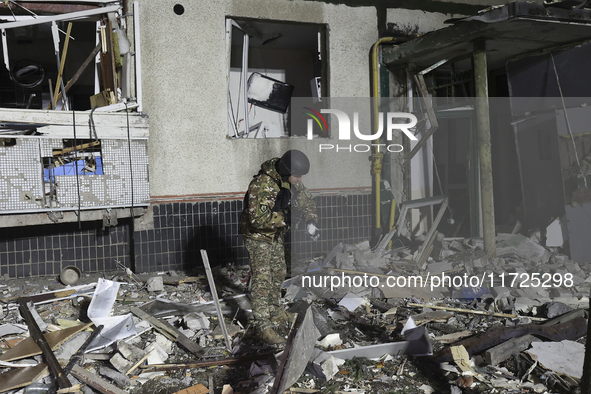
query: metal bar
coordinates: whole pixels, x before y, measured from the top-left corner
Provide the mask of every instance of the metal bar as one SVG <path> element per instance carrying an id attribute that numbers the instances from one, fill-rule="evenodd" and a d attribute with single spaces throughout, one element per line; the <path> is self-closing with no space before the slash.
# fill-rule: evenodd
<path id="1" fill-rule="evenodd" d="M 227 79 L 228 81 L 228 96 L 227 105 L 228 117 L 233 129 L 235 138 L 239 137 L 236 123 L 234 122 L 232 109 L 231 102 L 230 87 L 229 83 L 230 79 L 231 47 L 232 35 L 232 29 L 235 24 L 242 31 L 236 22 L 231 19 L 226 19 L 226 65 L 228 73 Z"/>
<path id="2" fill-rule="evenodd" d="M 19 311 L 21 315 L 25 320 L 29 329 L 30 336 L 33 338 L 39 347 L 48 366 L 51 372 L 55 377 L 59 387 L 62 388 L 67 388 L 72 386 L 48 343 L 36 322 L 25 300 L 20 297 L 18 301 L 19 305 Z"/>
<path id="3" fill-rule="evenodd" d="M 417 255 L 417 260 L 419 268 L 423 265 L 427 258 L 429 253 L 429 249 L 433 242 L 435 235 L 436 230 L 439 224 L 448 205 L 448 199 L 446 198 L 442 203 L 437 215 L 427 235 L 425 240 L 421 246 Z"/>
<path id="4" fill-rule="evenodd" d="M 242 65 L 242 75 L 241 73 L 243 89 L 244 113 L 244 120 L 245 124 L 244 135 L 247 139 L 249 130 L 248 95 L 247 77 L 248 71 L 248 64 L 249 42 L 249 35 L 245 33 L 243 36 L 243 42 Z"/>
<path id="5" fill-rule="evenodd" d="M 230 351 L 232 351 L 231 343 L 228 336 L 226 327 L 223 315 L 220 306 L 216 288 L 208 258 L 206 250 L 201 249 L 201 254 L 205 268 L 208 281 L 215 305 L 219 323 L 226 343 L 227 349 Z"/>
<path id="6" fill-rule="evenodd" d="M 8 53 L 7 42 L 6 33 L 5 28 L 1 29 L 2 43 L 3 51 L 4 63 L 7 70 L 10 71 L 9 58 Z"/>
<path id="7" fill-rule="evenodd" d="M 49 90 L 50 98 L 50 102 L 47 109 L 50 109 L 54 110 L 55 108 L 54 104 L 53 106 L 54 100 L 53 87 L 52 80 L 50 79 L 48 79 Z"/>
<path id="8" fill-rule="evenodd" d="M 111 12 L 116 12 L 122 8 L 118 6 L 109 6 L 85 11 L 81 11 L 64 14 L 48 16 L 39 16 L 34 19 L 26 21 L 21 21 L 2 23 L 2 29 L 8 29 L 41 24 L 59 21 L 65 21 L 89 17 L 90 16 L 105 14 Z"/>
<path id="9" fill-rule="evenodd" d="M 390 241 L 394 234 L 400 235 L 401 230 L 407 213 L 409 209 L 413 209 L 422 207 L 435 205 L 441 203 L 446 202 L 447 197 L 443 196 L 434 196 L 436 197 L 431 197 L 408 201 L 408 202 L 401 204 L 401 207 L 398 220 L 396 224 L 389 232 L 380 242 L 377 246 L 375 250 L 378 251 L 384 251 L 387 245 Z"/>
<path id="10" fill-rule="evenodd" d="M 76 352 L 72 357 L 64 369 L 65 374 L 68 374 L 83 356 L 84 352 L 85 352 L 89 345 L 100 333 L 104 327 L 103 325 L 98 325 L 92 333 L 83 344 Z"/>
<path id="11" fill-rule="evenodd" d="M 449 61 L 447 60 L 449 59 L 444 59 L 423 70 L 418 73 L 419 75 L 423 76 L 429 72 L 439 67 Z"/>
<path id="12" fill-rule="evenodd" d="M 142 106 L 143 104 L 142 81 L 141 58 L 140 26 L 139 15 L 139 2 L 134 0 L 133 5 L 133 12 L 134 34 L 135 67 L 136 83 L 136 98 L 138 105 L 137 111 L 141 113 L 143 108 Z"/>
<path id="13" fill-rule="evenodd" d="M 488 96 L 487 67 L 487 62 L 485 44 L 485 40 L 479 40 L 474 43 L 474 65 L 476 106 L 476 121 L 478 137 L 478 153 L 479 159 L 480 181 L 484 246 L 484 250 L 489 258 L 496 258 L 495 237 L 494 201 L 492 168 L 490 118 Z"/>
<path id="14" fill-rule="evenodd" d="M 199 358 L 204 353 L 204 349 L 196 343 L 187 337 L 174 327 L 167 322 L 158 319 L 141 309 L 136 307 L 133 307 L 129 310 L 135 315 L 146 321 L 168 338 L 176 342 Z"/>

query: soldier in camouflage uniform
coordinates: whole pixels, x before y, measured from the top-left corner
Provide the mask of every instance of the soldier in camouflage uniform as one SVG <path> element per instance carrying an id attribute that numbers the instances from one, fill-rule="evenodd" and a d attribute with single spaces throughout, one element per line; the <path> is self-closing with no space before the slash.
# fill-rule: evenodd
<path id="1" fill-rule="evenodd" d="M 287 270 L 283 242 L 284 236 L 289 229 L 293 212 L 295 222 L 299 219 L 295 217 L 300 215 L 306 223 L 308 232 L 314 241 L 321 236 L 316 225 L 318 218 L 315 204 L 309 192 L 301 181 L 301 176 L 309 172 L 309 161 L 305 154 L 298 150 L 290 150 L 280 158 L 273 158 L 263 163 L 259 172 L 251 182 L 245 196 L 244 207 L 241 218 L 240 229 L 249 255 L 252 274 L 251 287 L 252 308 L 255 321 L 254 325 L 260 339 L 269 344 L 277 344 L 285 341 L 273 329 L 273 323 L 289 319 L 290 315 L 286 313 L 280 303 L 281 293 L 281 285 L 285 278 Z"/>

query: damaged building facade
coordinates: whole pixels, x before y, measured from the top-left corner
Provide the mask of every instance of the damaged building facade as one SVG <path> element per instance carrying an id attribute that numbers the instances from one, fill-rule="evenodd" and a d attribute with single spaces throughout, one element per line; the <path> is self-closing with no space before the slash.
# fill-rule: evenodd
<path id="1" fill-rule="evenodd" d="M 584 219 L 587 161 L 584 103 L 563 99 L 584 96 L 586 84 L 572 81 L 588 51 L 589 10 L 531 3 L 511 3 L 468 16 L 490 4 L 437 2 L 406 8 L 300 1 L 193 3 L 137 1 L 128 3 L 85 1 L 50 5 L 34 1 L 24 5 L 13 1 L 4 5 L 2 131 L 0 272 L 5 278 L 56 275 L 71 264 L 88 273 L 124 266 L 140 273 L 199 266 L 199 249 L 207 249 L 215 263 L 247 262 L 238 227 L 244 191 L 262 161 L 295 147 L 309 154 L 312 170 L 305 180 L 319 207 L 323 237 L 318 243 L 308 243 L 296 226 L 291 243 L 298 256 L 311 257 L 329 252 L 338 242 L 353 243 L 387 233 L 401 205 L 413 213 L 402 235 L 427 237 L 420 258 L 428 258 L 437 230 L 447 236 L 483 237 L 485 249 L 492 256 L 496 227 L 520 232 L 557 227 L 562 241 L 550 246 L 565 246 L 573 258 L 586 262 L 588 224 Z M 392 142 L 403 152 L 389 152 L 381 158 L 369 144 L 342 146 L 337 132 L 320 131 L 311 141 L 304 124 L 294 123 L 299 108 L 289 107 L 290 96 L 318 102 L 325 98 L 366 98 L 370 96 L 403 100 L 390 105 L 417 116 L 416 143 L 395 132 Z M 270 101 L 263 91 L 269 86 L 280 94 Z M 547 101 L 520 101 L 530 95 Z M 359 21 L 352 38 L 350 20 Z M 548 120 L 531 116 L 548 111 Z M 322 146 L 337 147 L 321 155 Z M 536 121 L 548 126 L 540 133 Z"/>
<path id="2" fill-rule="evenodd" d="M 88 273 L 116 267 L 117 261 L 140 272 L 189 268 L 197 264 L 199 248 L 209 249 L 213 262 L 246 262 L 238 225 L 244 191 L 263 160 L 275 156 L 292 147 L 308 152 L 313 149 L 306 139 L 289 130 L 288 115 L 249 105 L 250 129 L 245 137 L 243 87 L 251 74 L 283 81 L 294 87 L 293 97 L 369 97 L 370 91 L 368 51 L 379 37 L 380 26 L 387 26 L 396 34 L 417 34 L 441 28 L 452 13 L 315 2 L 245 2 L 189 3 L 80 1 L 55 4 L 9 2 L 3 6 L 4 87 L 2 110 L 2 222 L 0 246 L 0 273 L 9 277 L 56 275 L 64 266 L 73 265 Z M 321 226 L 341 241 L 352 242 L 369 237 L 372 224 L 372 179 L 367 153 L 353 159 L 341 155 L 312 160 L 312 171 L 305 181 L 314 194 L 322 216 Z M 327 238 L 305 252 L 311 254 L 332 248 Z M 395 183 L 393 189 L 401 202 L 403 189 Z M 350 20 L 359 22 L 352 40 Z M 65 87 L 67 100 L 61 99 Z"/>

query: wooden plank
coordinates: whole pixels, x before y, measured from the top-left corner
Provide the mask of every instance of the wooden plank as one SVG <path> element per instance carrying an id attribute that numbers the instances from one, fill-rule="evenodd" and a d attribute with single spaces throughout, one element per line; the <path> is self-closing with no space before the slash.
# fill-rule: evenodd
<path id="1" fill-rule="evenodd" d="M 490 365 L 496 365 L 516 354 L 527 349 L 532 342 L 536 342 L 541 340 L 530 334 L 528 334 L 521 337 L 511 339 L 505 342 L 486 350 L 484 354 L 485 361 Z M 564 323 L 577 318 L 586 316 L 583 309 L 578 309 L 558 317 L 543 324 L 545 326 L 551 326 Z"/>
<path id="2" fill-rule="evenodd" d="M 135 315 L 151 324 L 155 328 L 170 339 L 176 342 L 199 358 L 204 353 L 204 349 L 196 343 L 187 337 L 174 327 L 167 322 L 161 321 L 138 307 L 131 307 L 130 311 Z"/>
<path id="3" fill-rule="evenodd" d="M 61 84 L 63 84 L 62 78 L 65 64 L 65 61 L 69 44 L 71 30 L 73 25 L 72 22 L 69 22 L 66 34 L 64 45 L 62 52 L 60 66 L 56 82 L 55 89 L 53 97 L 54 97 L 53 106 L 55 109 L 57 102 L 56 97 L 57 97 L 59 90 Z M 65 94 L 65 92 L 62 93 Z M 65 86 L 64 89 L 65 91 Z"/>
<path id="4" fill-rule="evenodd" d="M 66 148 L 62 150 L 58 151 L 54 151 L 53 154 L 55 156 L 64 154 L 69 153 L 76 150 L 83 150 L 92 147 L 100 145 L 100 141 L 96 141 L 94 142 L 93 142 L 82 144 L 72 147 Z"/>
<path id="5" fill-rule="evenodd" d="M 17 345 L 0 356 L 0 361 L 11 361 L 33 356 L 41 354 L 41 350 L 34 340 L 29 337 L 21 342 Z M 90 323 L 62 330 L 44 334 L 45 338 L 52 350 L 56 350 L 63 343 L 74 335 L 91 326 L 93 323 Z"/>
<path id="6" fill-rule="evenodd" d="M 528 349 L 532 342 L 538 342 L 542 340 L 532 335 L 528 334 L 521 337 L 514 338 L 491 348 L 485 351 L 484 358 L 488 365 L 497 365 L 501 362 L 520 352 Z"/>
<path id="7" fill-rule="evenodd" d="M 59 101 L 62 98 L 63 94 L 68 92 L 71 87 L 76 82 L 87 67 L 94 59 L 100 50 L 101 44 L 99 43 L 87 58 L 82 64 L 72 78 L 68 82 L 64 88 L 64 92 L 60 91 L 58 95 L 55 99 L 55 102 Z M 55 109 L 55 107 L 52 107 L 54 100 L 53 92 L 51 86 L 51 80 L 49 80 L 50 92 L 51 97 L 50 98 L 50 103 L 46 109 Z"/>
<path id="8" fill-rule="evenodd" d="M 0 375 L 0 393 L 27 386 L 50 374 L 47 364 L 41 363 L 35 366 L 23 368 L 17 368 Z"/>
<path id="9" fill-rule="evenodd" d="M 61 389 L 57 390 L 57 394 L 76 393 L 82 393 L 81 388 L 82 390 L 83 385 L 79 384 L 76 384 L 69 388 Z"/>
<path id="10" fill-rule="evenodd" d="M 112 90 L 109 88 L 98 93 L 90 97 L 90 104 L 91 108 L 102 107 L 118 103 Z"/>
<path id="11" fill-rule="evenodd" d="M 140 370 L 148 372 L 168 371 L 184 369 L 203 368 L 215 366 L 230 365 L 265 359 L 273 355 L 273 353 L 265 353 L 261 354 L 258 354 L 251 356 L 218 360 L 170 364 L 156 364 L 140 366 Z"/>
<path id="12" fill-rule="evenodd" d="M 438 306 L 426 304 L 408 303 L 407 302 L 407 306 L 414 307 L 425 307 L 433 309 L 443 310 L 462 313 L 490 316 L 506 318 L 513 318 L 522 317 L 519 315 L 500 313 L 493 313 L 481 310 L 474 310 L 458 308 L 442 306 Z M 527 317 L 533 321 L 547 321 L 547 318 Z"/>
<path id="13" fill-rule="evenodd" d="M 173 394 L 205 394 L 210 393 L 210 390 L 205 387 L 205 386 L 201 384 L 197 384 L 197 385 L 189 387 L 185 389 L 176 392 Z"/>
<path id="14" fill-rule="evenodd" d="M 86 384 L 100 392 L 106 394 L 125 394 L 126 392 L 120 389 L 116 386 L 99 377 L 94 374 L 92 374 L 83 368 L 77 365 L 72 368 L 71 374 L 75 377 Z"/>
<path id="15" fill-rule="evenodd" d="M 34 303 L 55 299 L 66 297 L 71 295 L 77 293 L 77 289 L 71 289 L 69 290 L 65 290 L 61 291 L 44 293 L 32 296 L 26 297 L 18 297 L 20 296 L 5 298 L 1 299 L 0 302 L 6 303 L 21 298 L 28 302 L 30 301 Z"/>
<path id="16" fill-rule="evenodd" d="M 437 311 L 426 312 L 414 315 L 408 317 L 413 319 L 416 325 L 421 325 L 429 322 L 434 321 L 446 320 L 454 316 L 455 314 L 449 311 L 444 311 L 441 310 Z M 406 324 L 406 320 L 401 323 Z"/>
<path id="17" fill-rule="evenodd" d="M 151 351 L 147 353 L 130 368 L 125 374 L 125 375 L 129 375 L 139 367 L 154 351 L 153 349 L 152 351 Z"/>
<path id="18" fill-rule="evenodd" d="M 28 326 L 30 335 L 35 341 L 42 353 L 45 361 L 58 384 L 59 388 L 67 388 L 72 386 L 71 382 L 70 382 L 54 354 L 49 344 L 38 325 L 30 309 L 34 307 L 32 303 L 29 305 L 21 298 L 19 301 L 19 312 L 26 322 Z"/>
<path id="19" fill-rule="evenodd" d="M 117 86 L 116 81 L 116 71 L 114 65 L 113 51 L 112 34 L 111 22 L 107 18 L 103 18 L 105 25 L 101 27 L 101 42 L 103 49 L 100 55 L 100 61 L 103 89 L 104 90 L 111 90 L 112 92 L 116 91 Z M 104 50 L 106 47 L 106 53 Z"/>

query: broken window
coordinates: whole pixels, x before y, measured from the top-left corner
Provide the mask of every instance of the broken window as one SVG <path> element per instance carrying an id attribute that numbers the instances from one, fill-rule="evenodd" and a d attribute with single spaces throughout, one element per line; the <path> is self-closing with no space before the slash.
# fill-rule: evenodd
<path id="1" fill-rule="evenodd" d="M 19 3 L 11 1 L 0 4 L 0 37 L 2 44 L 0 71 L 0 191 L 0 214 L 93 210 L 149 205 L 147 140 L 148 134 L 148 119 L 141 114 L 141 69 L 135 66 L 140 64 L 139 21 L 138 2 L 133 2 L 133 13 L 120 4 L 90 4 L 98 1 L 75 4 L 40 2 Z M 127 37 L 127 25 L 133 21 L 135 43 L 133 49 Z"/>
<path id="2" fill-rule="evenodd" d="M 228 97 L 228 136 L 234 138 L 273 138 L 305 135 L 306 129 L 290 130 L 290 97 L 312 97 L 318 101 L 327 96 L 326 33 L 326 26 L 318 24 L 283 22 L 248 19 L 226 19 L 226 28 L 228 47 L 229 74 Z"/>
<path id="3" fill-rule="evenodd" d="M 131 75 L 133 59 L 125 29 L 125 20 L 121 7 L 115 5 L 104 7 L 78 5 L 71 6 L 28 3 L 27 8 L 10 1 L 8 7 L 0 8 L 0 23 L 2 43 L 2 64 L 0 68 L 0 108 L 86 110 L 118 103 L 124 99 L 133 100 L 131 92 Z M 61 10 L 67 12 L 55 14 Z"/>

